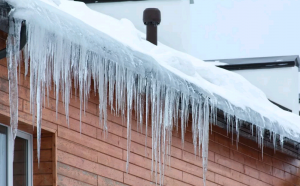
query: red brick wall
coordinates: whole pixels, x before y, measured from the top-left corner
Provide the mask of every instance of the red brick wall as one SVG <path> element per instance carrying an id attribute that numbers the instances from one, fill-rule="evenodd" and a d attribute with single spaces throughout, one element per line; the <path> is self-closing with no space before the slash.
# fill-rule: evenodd
<path id="1" fill-rule="evenodd" d="M 53 170 L 55 165 L 53 163 L 53 153 L 54 149 L 52 149 L 53 147 L 53 136 L 54 134 L 44 131 L 42 132 L 41 141 L 42 145 L 40 151 L 40 163 L 38 168 L 37 148 L 37 145 L 36 134 L 34 134 L 33 143 L 33 150 L 34 148 L 33 155 L 33 180 L 34 186 L 42 185 L 45 186 L 52 186 L 53 184 Z"/>
<path id="2" fill-rule="evenodd" d="M 67 126 L 64 110 L 62 102 L 59 103 L 57 120 L 55 110 L 55 100 L 51 91 L 49 103 L 43 111 L 43 128 L 57 134 L 56 144 L 57 172 L 57 184 L 62 186 L 73 185 L 83 186 L 88 185 L 111 186 L 138 185 L 136 186 L 156 185 L 152 182 L 151 171 L 151 138 L 148 137 L 147 150 L 147 154 L 145 154 L 145 135 L 140 133 L 136 132 L 136 121 L 132 122 L 132 137 L 129 173 L 127 174 L 125 170 L 126 160 L 126 127 L 121 124 L 121 118 L 113 116 L 109 113 L 108 121 L 109 133 L 105 140 L 101 127 L 99 127 L 98 110 L 98 101 L 97 97 L 91 97 L 85 116 L 82 119 L 82 130 L 80 135 L 79 128 L 79 105 L 74 96 L 71 100 L 70 107 L 70 127 Z M 286 185 L 300 185 L 300 160 L 278 152 L 274 155 L 272 149 L 264 149 L 264 155 L 263 160 L 256 143 L 241 137 L 238 149 L 236 148 L 235 141 L 232 145 L 230 138 L 226 137 L 226 131 L 215 126 L 210 136 L 208 169 L 207 178 L 207 185 L 212 186 L 220 185 L 229 186 L 252 185 L 256 186 L 271 185 L 285 186 Z M 171 166 L 165 168 L 165 185 L 174 186 L 203 185 L 202 178 L 202 165 L 200 157 L 195 158 L 193 151 L 192 138 L 190 129 L 187 130 L 184 148 L 182 150 L 180 135 L 175 132 L 173 134 L 171 154 Z M 31 116 L 29 112 L 29 76 L 26 80 L 21 75 L 19 85 L 19 115 L 20 122 L 31 123 Z M 8 86 L 6 60 L 0 60 L 0 117 L 9 116 Z M 42 141 L 42 147 L 46 144 Z"/>

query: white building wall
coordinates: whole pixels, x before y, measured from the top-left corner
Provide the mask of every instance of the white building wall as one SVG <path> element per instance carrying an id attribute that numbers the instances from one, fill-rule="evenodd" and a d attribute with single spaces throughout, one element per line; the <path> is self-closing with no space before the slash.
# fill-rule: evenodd
<path id="1" fill-rule="evenodd" d="M 183 52 L 190 53 L 190 6 L 194 6 L 190 4 L 190 0 L 148 0 L 146 1 L 128 1 L 124 2 L 102 3 L 95 3 L 87 4 L 88 7 L 96 11 L 109 15 L 118 19 L 126 18 L 133 22 L 136 28 L 145 33 L 146 31 L 146 27 L 143 22 L 143 11 L 147 8 L 156 8 L 160 9 L 161 13 L 162 21 L 158 28 L 158 40 L 163 43 L 175 49 Z"/>
<path id="2" fill-rule="evenodd" d="M 271 100 L 291 110 L 296 114 L 299 114 L 299 78 L 298 67 L 289 67 L 285 68 L 262 69 L 248 70 L 241 70 L 233 71 L 241 75 L 254 85 L 263 91 L 267 96 Z"/>

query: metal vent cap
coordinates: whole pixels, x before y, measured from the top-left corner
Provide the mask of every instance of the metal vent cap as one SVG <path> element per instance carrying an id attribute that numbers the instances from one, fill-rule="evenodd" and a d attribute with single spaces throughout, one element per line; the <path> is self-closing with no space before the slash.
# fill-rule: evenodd
<path id="1" fill-rule="evenodd" d="M 155 8 L 148 8 L 144 10 L 143 17 L 143 21 L 145 25 L 159 25 L 161 21 L 161 13 L 159 9 Z"/>

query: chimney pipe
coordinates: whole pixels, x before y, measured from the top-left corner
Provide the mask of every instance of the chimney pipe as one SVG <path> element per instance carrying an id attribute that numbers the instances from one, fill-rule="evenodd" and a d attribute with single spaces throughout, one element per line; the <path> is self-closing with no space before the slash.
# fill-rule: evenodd
<path id="1" fill-rule="evenodd" d="M 148 8 L 144 10 L 143 17 L 143 21 L 147 28 L 146 33 L 146 37 L 147 41 L 148 41 L 154 44 L 155 45 L 157 45 L 157 26 L 160 24 L 161 20 L 161 14 L 159 9 L 155 8 Z"/>

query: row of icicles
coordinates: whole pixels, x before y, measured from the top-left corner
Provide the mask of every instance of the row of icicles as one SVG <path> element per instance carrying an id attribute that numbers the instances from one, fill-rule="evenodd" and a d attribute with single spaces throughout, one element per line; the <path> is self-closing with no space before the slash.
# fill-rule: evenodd
<path id="1" fill-rule="evenodd" d="M 159 80 L 142 75 L 101 56 L 67 40 L 60 36 L 56 36 L 32 24 L 27 24 L 27 44 L 23 50 L 22 59 L 19 50 L 21 22 L 16 21 L 11 26 L 10 31 L 14 36 L 10 35 L 7 42 L 8 50 L 8 59 L 11 125 L 13 137 L 15 139 L 18 126 L 18 75 L 17 70 L 23 60 L 25 64 L 25 77 L 30 70 L 30 107 L 33 119 L 33 126 L 36 122 L 37 130 L 37 149 L 38 162 L 40 161 L 42 106 L 46 107 L 45 102 L 51 88 L 54 87 L 57 108 L 60 101 L 64 103 L 67 122 L 69 126 L 69 106 L 72 87 L 79 93 L 80 108 L 84 113 L 92 85 L 99 98 L 99 119 L 104 131 L 107 131 L 107 111 L 109 107 L 113 113 L 122 117 L 127 125 L 127 159 L 126 170 L 128 171 L 131 141 L 131 121 L 133 117 L 139 122 L 140 132 L 145 124 L 146 139 L 149 132 L 147 127 L 151 125 L 152 143 L 152 170 L 155 174 L 155 184 L 164 185 L 164 167 L 170 161 L 172 138 L 172 130 L 180 126 L 181 131 L 182 145 L 184 141 L 184 136 L 188 121 L 191 116 L 192 133 L 195 155 L 201 155 L 203 163 L 203 180 L 205 186 L 208 157 L 209 133 L 209 124 L 217 123 L 217 104 L 214 99 L 200 94 L 196 97 L 185 94 Z M 225 119 L 228 124 L 227 131 L 230 132 L 230 126 L 235 125 L 238 144 L 239 130 L 242 121 L 224 113 Z M 263 129 L 257 127 L 257 131 L 259 147 L 263 147 Z M 62 100 L 58 99 L 61 92 Z M 80 124 L 82 114 L 80 111 Z M 134 110 L 135 116 L 131 116 Z M 147 147 L 147 139 L 144 143 Z M 156 176 L 159 171 L 159 177 Z"/>

